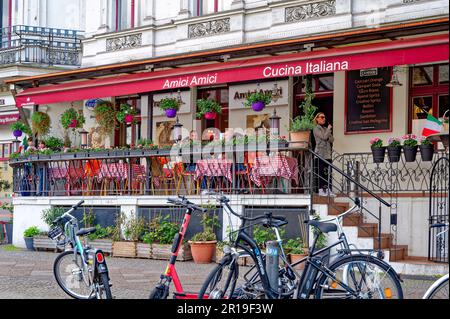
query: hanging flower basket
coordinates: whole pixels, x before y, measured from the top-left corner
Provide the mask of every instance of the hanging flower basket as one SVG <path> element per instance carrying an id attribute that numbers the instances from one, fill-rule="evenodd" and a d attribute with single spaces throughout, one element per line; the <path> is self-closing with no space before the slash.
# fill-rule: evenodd
<path id="1" fill-rule="evenodd" d="M 120 123 L 124 123 L 128 124 L 133 122 L 134 120 L 134 116 L 138 113 L 128 104 L 122 104 L 120 105 L 120 109 L 116 114 L 116 118 Z"/>
<path id="2" fill-rule="evenodd" d="M 217 116 L 218 113 L 222 113 L 222 109 L 220 105 L 217 101 L 209 99 L 201 99 L 197 100 L 197 118 L 201 118 L 203 115 L 205 119 L 210 120 L 215 120 Z"/>
<path id="3" fill-rule="evenodd" d="M 72 129 L 81 128 L 85 122 L 85 119 L 82 113 L 78 111 L 73 108 L 70 108 L 63 113 L 61 117 L 61 124 L 65 130 L 70 128 Z"/>
<path id="4" fill-rule="evenodd" d="M 32 125 L 32 129 L 33 133 L 37 134 L 40 136 L 46 135 L 49 132 L 50 128 L 50 123 L 51 123 L 49 115 L 45 113 L 41 112 L 34 112 L 31 118 Z"/>
<path id="5" fill-rule="evenodd" d="M 259 112 L 263 110 L 266 106 L 267 105 L 271 103 L 272 99 L 272 94 L 270 93 L 266 93 L 262 91 L 258 92 L 256 92 L 251 94 L 247 97 L 247 101 L 245 102 L 245 106 L 250 107 L 256 112 Z"/>
<path id="6" fill-rule="evenodd" d="M 13 132 L 14 137 L 18 137 L 22 136 L 23 133 L 25 133 L 29 135 L 31 135 L 31 130 L 28 125 L 20 121 L 17 121 L 11 125 L 11 129 Z"/>
<path id="7" fill-rule="evenodd" d="M 97 104 L 97 105 L 94 110 L 95 117 L 98 124 L 103 134 L 108 134 L 112 132 L 115 126 L 115 121 L 116 117 L 113 105 L 108 101 L 102 101 L 101 103 Z"/>
<path id="8" fill-rule="evenodd" d="M 22 131 L 20 130 L 14 130 L 13 132 L 13 136 L 16 137 L 21 137 L 22 135 Z"/>
<path id="9" fill-rule="evenodd" d="M 176 116 L 180 106 L 180 102 L 178 99 L 174 98 L 165 98 L 160 101 L 160 102 L 159 106 L 161 110 L 165 112 L 166 117 L 171 118 L 177 117 Z"/>

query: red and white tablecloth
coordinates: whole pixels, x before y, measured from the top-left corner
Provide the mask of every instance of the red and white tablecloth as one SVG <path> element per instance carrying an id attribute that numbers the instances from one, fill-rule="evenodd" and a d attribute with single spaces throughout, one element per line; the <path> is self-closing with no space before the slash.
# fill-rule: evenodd
<path id="1" fill-rule="evenodd" d="M 48 171 L 50 180 L 51 179 L 63 179 L 68 178 L 68 172 L 67 168 L 49 168 Z"/>
<path id="2" fill-rule="evenodd" d="M 108 178 L 123 179 L 127 179 L 128 177 L 128 164 L 124 163 L 117 163 L 103 164 L 102 162 L 98 176 L 99 179 Z"/>
<path id="3" fill-rule="evenodd" d="M 200 179 L 205 176 L 210 177 L 224 177 L 231 181 L 232 181 L 232 165 L 233 165 L 232 161 L 225 159 L 204 159 L 198 161 L 196 166 L 195 175 L 195 179 Z"/>
<path id="4" fill-rule="evenodd" d="M 255 160 L 255 162 L 252 167 L 251 174 L 251 179 L 258 187 L 265 186 L 269 183 L 272 178 L 283 178 L 289 180 L 291 179 L 295 181 L 298 186 L 299 173 L 298 175 L 298 164 L 296 159 L 292 157 L 288 157 L 283 155 L 276 155 L 274 156 L 258 156 Z"/>

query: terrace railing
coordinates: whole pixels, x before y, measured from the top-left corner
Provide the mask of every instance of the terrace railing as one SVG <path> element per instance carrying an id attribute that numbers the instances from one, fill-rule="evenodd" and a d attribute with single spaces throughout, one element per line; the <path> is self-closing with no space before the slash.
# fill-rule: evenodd
<path id="1" fill-rule="evenodd" d="M 35 26 L 15 25 L 15 26 L 3 28 L 1 30 L 0 65 L 6 65 L 28 63 L 32 63 L 53 66 L 61 65 L 62 66 L 77 66 L 81 65 L 81 56 L 82 52 L 81 45 L 82 31 L 40 27 Z"/>
<path id="2" fill-rule="evenodd" d="M 276 147 L 258 148 L 247 147 L 239 151 L 234 148 L 214 150 L 215 155 L 211 155 L 211 149 L 159 149 L 89 151 L 74 153 L 64 153 L 48 155 L 37 154 L 22 158 L 10 160 L 10 164 L 13 168 L 14 182 L 14 192 L 19 196 L 65 196 L 88 195 L 95 196 L 118 195 L 173 195 L 177 194 L 194 195 L 206 190 L 220 191 L 229 194 L 235 193 L 252 194 L 288 194 L 309 193 L 311 189 L 311 155 L 306 149 L 276 145 Z"/>

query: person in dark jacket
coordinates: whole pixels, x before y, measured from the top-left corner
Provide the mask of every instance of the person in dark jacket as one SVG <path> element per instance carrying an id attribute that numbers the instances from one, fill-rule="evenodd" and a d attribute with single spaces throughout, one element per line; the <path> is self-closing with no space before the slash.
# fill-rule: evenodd
<path id="1" fill-rule="evenodd" d="M 332 145 L 334 141 L 334 138 L 332 134 L 332 128 L 331 124 L 326 125 L 326 117 L 324 113 L 320 112 L 314 118 L 316 125 L 313 131 L 314 136 L 316 143 L 315 152 L 330 163 L 332 160 Z M 332 183 L 331 170 L 327 164 L 323 160 L 318 160 L 318 191 L 319 195 L 324 196 L 335 196 L 332 192 Z"/>

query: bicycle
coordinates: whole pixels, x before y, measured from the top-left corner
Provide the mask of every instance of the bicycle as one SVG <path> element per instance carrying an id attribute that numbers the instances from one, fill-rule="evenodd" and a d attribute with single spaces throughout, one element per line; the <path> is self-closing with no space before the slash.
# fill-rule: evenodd
<path id="1" fill-rule="evenodd" d="M 108 269 L 103 251 L 99 249 L 92 248 L 88 246 L 85 247 L 79 237 L 84 236 L 96 231 L 96 227 L 79 229 L 78 219 L 70 214 L 85 202 L 83 200 L 74 205 L 64 214 L 53 221 L 54 226 L 49 232 L 49 237 L 57 242 L 57 247 L 65 247 L 69 244 L 71 249 L 65 251 L 58 255 L 54 262 L 53 271 L 56 281 L 63 291 L 70 296 L 76 299 L 112 299 L 111 287 Z M 64 218 L 70 218 L 64 225 L 64 231 L 61 226 Z"/>
<path id="2" fill-rule="evenodd" d="M 175 235 L 171 251 L 172 255 L 164 273 L 160 276 L 160 281 L 157 285 L 151 292 L 148 299 L 166 299 L 169 294 L 170 283 L 173 281 L 175 288 L 174 299 L 196 299 L 198 294 L 186 293 L 183 288 L 180 280 L 176 271 L 175 265 L 177 258 L 180 249 L 193 212 L 198 211 L 203 213 L 207 212 L 207 209 L 200 207 L 189 201 L 184 196 L 179 196 L 179 199 L 168 198 L 168 203 L 185 207 L 186 210 L 182 224 L 178 233 Z"/>
<path id="3" fill-rule="evenodd" d="M 434 282 L 428 289 L 425 293 L 422 299 L 449 299 L 449 274 L 447 274 Z M 436 237 L 442 236 L 449 231 L 448 230 L 449 223 L 439 223 L 431 225 L 432 228 L 443 227 L 447 227 L 447 229 L 440 233 L 436 234 Z"/>
<path id="4" fill-rule="evenodd" d="M 342 256 L 338 256 L 330 265 L 325 259 L 329 255 L 332 248 L 340 245 L 345 247 L 346 243 L 345 234 L 335 243 L 316 251 L 315 248 L 318 237 L 317 233 L 308 257 L 296 263 L 305 262 L 305 268 L 297 283 L 292 297 L 301 299 L 334 297 L 355 298 L 403 298 L 403 293 L 398 275 L 387 263 L 369 254 L 353 253 L 344 248 Z M 229 212 L 239 218 L 241 222 L 232 246 L 224 250 L 224 256 L 216 268 L 212 271 L 203 285 L 198 297 L 202 299 L 206 293 L 210 299 L 235 298 L 240 297 L 235 294 L 236 283 L 239 275 L 239 267 L 237 261 L 241 253 L 238 249 L 251 256 L 255 263 L 261 293 L 259 297 L 271 299 L 277 299 L 285 297 L 279 286 L 271 287 L 263 261 L 261 252 L 255 241 L 245 230 L 254 225 L 246 225 L 246 222 L 259 220 L 263 219 L 264 224 L 276 227 L 285 222 L 284 217 L 268 215 L 268 214 L 251 218 L 236 214 L 230 206 L 227 198 L 222 196 L 219 200 Z M 307 225 L 316 226 L 323 234 L 339 230 L 336 224 L 310 220 Z"/>

